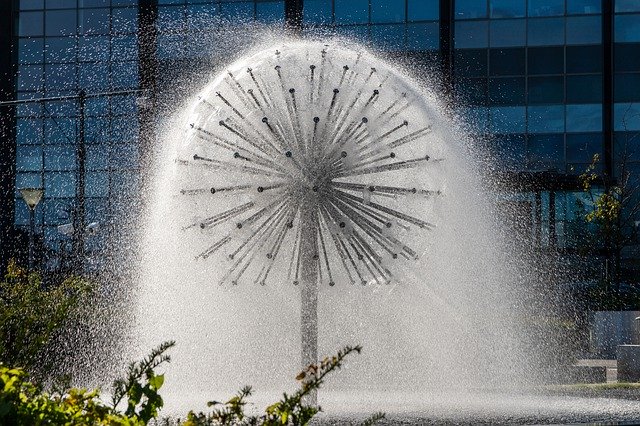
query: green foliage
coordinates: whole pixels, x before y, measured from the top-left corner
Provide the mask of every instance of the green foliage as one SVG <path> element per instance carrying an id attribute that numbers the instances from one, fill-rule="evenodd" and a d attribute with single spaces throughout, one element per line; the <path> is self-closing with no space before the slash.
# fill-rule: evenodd
<path id="1" fill-rule="evenodd" d="M 9 365 L 22 367 L 31 372 L 37 370 L 46 374 L 46 370 L 50 367 L 39 355 L 55 335 L 65 325 L 65 321 L 76 312 L 91 292 L 92 287 L 88 281 L 78 277 L 70 277 L 58 285 L 47 288 L 43 286 L 41 278 L 37 273 L 28 274 L 12 261 L 4 278 L 0 283 L 0 362 Z"/>

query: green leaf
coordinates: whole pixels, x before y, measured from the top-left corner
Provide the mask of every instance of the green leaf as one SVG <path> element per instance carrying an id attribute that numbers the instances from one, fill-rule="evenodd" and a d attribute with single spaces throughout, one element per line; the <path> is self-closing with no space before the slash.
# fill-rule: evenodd
<path id="1" fill-rule="evenodd" d="M 164 382 L 164 374 L 154 376 L 148 379 L 148 381 L 151 388 L 157 391 L 161 388 Z"/>

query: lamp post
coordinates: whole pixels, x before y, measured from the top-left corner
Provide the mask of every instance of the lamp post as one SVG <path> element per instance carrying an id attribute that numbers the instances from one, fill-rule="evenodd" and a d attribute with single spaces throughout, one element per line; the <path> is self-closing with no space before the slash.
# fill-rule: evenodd
<path id="1" fill-rule="evenodd" d="M 29 241 L 28 273 L 29 272 L 33 271 L 34 263 L 34 245 L 35 223 L 35 210 L 42 197 L 44 192 L 43 188 L 23 188 L 19 190 L 23 199 L 27 205 L 29 209 L 30 222 Z"/>

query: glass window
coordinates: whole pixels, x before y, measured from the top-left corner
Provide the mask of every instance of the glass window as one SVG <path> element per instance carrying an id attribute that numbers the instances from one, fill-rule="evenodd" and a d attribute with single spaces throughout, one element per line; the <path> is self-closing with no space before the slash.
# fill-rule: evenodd
<path id="1" fill-rule="evenodd" d="M 184 39 L 185 39 L 183 35 L 165 35 L 162 34 L 158 36 L 158 43 L 157 52 L 158 58 L 163 59 L 173 59 L 180 58 L 184 53 Z M 115 45 L 114 47 L 114 57 L 115 55 Z"/>
<path id="2" fill-rule="evenodd" d="M 64 199 L 56 198 L 54 199 L 48 199 L 44 209 L 44 219 L 47 224 L 58 224 L 69 223 L 71 220 L 71 213 L 73 210 L 74 204 L 72 199 Z"/>
<path id="3" fill-rule="evenodd" d="M 42 90 L 43 86 L 43 65 L 26 65 L 19 67 L 18 80 L 18 90 Z"/>
<path id="4" fill-rule="evenodd" d="M 109 75 L 109 67 L 108 63 L 84 63 L 80 64 L 79 77 L 79 86 L 90 91 L 109 89 L 109 84 L 110 80 Z"/>
<path id="5" fill-rule="evenodd" d="M 113 33 L 118 34 L 129 34 L 137 32 L 137 8 L 114 8 L 113 11 L 112 23 L 112 27 Z"/>
<path id="6" fill-rule="evenodd" d="M 356 40 L 361 43 L 367 44 L 369 41 L 369 27 L 366 25 L 346 25 L 344 26 L 340 26 L 335 29 L 337 33 L 346 37 Z"/>
<path id="7" fill-rule="evenodd" d="M 401 50 L 404 46 L 404 25 L 398 24 L 393 25 L 372 25 L 370 29 L 371 33 L 371 39 L 376 47 L 386 50 Z"/>
<path id="8" fill-rule="evenodd" d="M 596 14 L 601 13 L 601 0 L 567 0 L 567 14 Z M 621 1 L 617 0 L 615 1 Z"/>
<path id="9" fill-rule="evenodd" d="M 75 173 L 71 172 L 54 172 L 45 174 L 45 192 L 49 198 L 60 197 L 71 197 L 75 196 Z"/>
<path id="10" fill-rule="evenodd" d="M 514 20 L 494 20 L 490 21 L 490 47 L 505 47 L 524 46 L 526 43 L 525 19 L 516 19 Z"/>
<path id="11" fill-rule="evenodd" d="M 21 12 L 19 15 L 19 36 L 42 36 L 44 33 L 43 19 L 44 15 L 43 12 Z"/>
<path id="12" fill-rule="evenodd" d="M 602 46 L 566 46 L 566 67 L 567 73 L 597 73 L 602 72 Z"/>
<path id="13" fill-rule="evenodd" d="M 526 125 L 525 114 L 525 107 L 517 106 L 506 106 L 504 107 L 493 107 L 489 108 L 490 114 L 490 120 L 493 133 L 524 133 Z"/>
<path id="14" fill-rule="evenodd" d="M 636 102 L 640 101 L 640 73 L 633 73 L 631 74 L 616 74 L 614 87 L 615 91 L 615 102 Z"/>
<path id="15" fill-rule="evenodd" d="M 45 40 L 45 58 L 46 62 L 55 62 L 59 63 L 64 62 L 76 62 L 76 39 L 71 37 L 47 37 Z"/>
<path id="16" fill-rule="evenodd" d="M 304 16 L 303 18 L 305 23 L 332 23 L 332 0 L 304 0 L 303 12 Z"/>
<path id="17" fill-rule="evenodd" d="M 77 4 L 76 0 L 46 0 L 46 7 L 49 9 L 76 8 Z"/>
<path id="18" fill-rule="evenodd" d="M 138 84 L 138 62 L 114 62 L 111 64 L 112 72 L 112 84 L 115 89 L 121 90 L 132 88 L 137 88 Z"/>
<path id="19" fill-rule="evenodd" d="M 408 20 L 411 21 L 434 20 L 439 20 L 439 0 L 408 0 Z"/>
<path id="20" fill-rule="evenodd" d="M 132 120 L 131 117 L 124 116 L 111 119 L 111 125 L 112 137 L 115 142 L 127 142 L 131 143 L 137 138 L 138 130 L 138 120 Z"/>
<path id="21" fill-rule="evenodd" d="M 455 19 L 463 19 L 486 18 L 487 16 L 487 0 L 455 0 Z"/>
<path id="22" fill-rule="evenodd" d="M 79 38 L 79 60 L 85 62 L 89 62 L 108 61 L 110 58 L 110 36 L 86 36 Z"/>
<path id="23" fill-rule="evenodd" d="M 75 9 L 69 10 L 48 10 L 45 14 L 45 34 L 48 36 L 76 35 L 77 19 L 77 13 Z"/>
<path id="24" fill-rule="evenodd" d="M 523 75 L 525 72 L 525 48 L 510 48 L 508 49 L 490 49 L 489 56 L 489 69 L 490 75 Z"/>
<path id="25" fill-rule="evenodd" d="M 405 21 L 406 12 L 405 7 L 405 0 L 371 0 L 371 23 L 400 23 Z"/>
<path id="26" fill-rule="evenodd" d="M 566 44 L 597 44 L 602 42 L 602 19 L 600 15 L 594 16 L 570 17 L 566 18 Z"/>
<path id="27" fill-rule="evenodd" d="M 28 63 L 43 63 L 44 39 L 40 38 L 20 38 L 18 45 L 19 59 L 19 63 L 27 64 Z"/>
<path id="28" fill-rule="evenodd" d="M 640 150 L 637 149 L 638 132 L 614 132 L 614 157 L 615 161 L 627 161 L 640 162 Z"/>
<path id="29" fill-rule="evenodd" d="M 529 166 L 534 169 L 540 169 L 559 168 L 564 169 L 564 144 L 563 135 L 559 134 L 550 134 L 548 135 L 530 135 L 528 140 Z"/>
<path id="30" fill-rule="evenodd" d="M 455 80 L 455 93 L 459 101 L 464 104 L 471 105 L 486 105 L 487 101 L 487 78 L 460 78 Z"/>
<path id="31" fill-rule="evenodd" d="M 531 104 L 556 104 L 564 102 L 564 80 L 562 76 L 552 76 L 550 77 L 529 77 L 528 82 L 528 102 Z"/>
<path id="32" fill-rule="evenodd" d="M 564 132 L 565 126 L 565 110 L 563 105 L 553 105 L 549 106 L 528 106 L 528 133 L 553 133 Z"/>
<path id="33" fill-rule="evenodd" d="M 16 188 L 37 187 L 42 187 L 43 185 L 41 174 L 39 173 L 17 173 L 16 178 Z M 16 189 L 16 197 L 21 198 L 20 194 Z M 25 202 L 15 203 L 20 204 L 26 206 Z"/>
<path id="34" fill-rule="evenodd" d="M 136 110 L 136 105 L 137 95 L 122 95 L 112 97 L 111 104 L 112 114 L 116 115 L 131 114 L 135 114 Z M 132 124 L 137 125 L 138 121 L 134 120 Z M 133 126 L 129 122 L 129 127 Z M 130 118 L 127 119 L 130 120 Z"/>
<path id="35" fill-rule="evenodd" d="M 567 76 L 567 103 L 593 103 L 602 101 L 602 75 L 579 75 L 577 76 Z"/>
<path id="36" fill-rule="evenodd" d="M 76 149 L 75 145 L 55 145 L 51 146 L 46 146 L 45 151 L 45 170 L 50 171 L 70 171 L 75 169 L 76 165 Z"/>
<path id="37" fill-rule="evenodd" d="M 557 16 L 564 15 L 565 11 L 565 0 L 528 0 L 528 14 L 530 17 L 553 16 Z"/>
<path id="38" fill-rule="evenodd" d="M 574 163 L 591 163 L 592 159 L 595 154 L 601 154 L 603 145 L 603 138 L 602 133 L 581 133 L 577 134 L 566 134 L 566 150 L 567 162 Z"/>
<path id="39" fill-rule="evenodd" d="M 581 105 L 566 105 L 566 113 L 567 117 L 566 132 L 594 132 L 602 130 L 602 104 L 583 104 Z"/>
<path id="40" fill-rule="evenodd" d="M 490 0 L 490 14 L 491 18 L 508 18 L 525 17 L 525 0 Z"/>
<path id="41" fill-rule="evenodd" d="M 137 60 L 138 50 L 137 39 L 137 35 L 129 35 L 125 36 L 112 36 L 112 57 L 122 61 L 133 60 Z M 163 43 L 167 38 L 183 40 L 183 37 L 171 35 L 167 36 L 163 35 L 159 35 L 158 38 L 159 42 L 158 43 L 160 46 L 160 39 Z M 176 46 L 178 52 L 183 48 L 180 46 Z"/>
<path id="42" fill-rule="evenodd" d="M 464 22 L 455 22 L 455 48 L 479 48 L 488 46 L 488 21 L 476 21 Z"/>
<path id="43" fill-rule="evenodd" d="M 279 1 L 275 2 L 256 2 L 256 19 L 260 21 L 268 23 L 272 23 L 283 22 L 285 13 L 284 8 L 284 1 Z"/>
<path id="44" fill-rule="evenodd" d="M 120 144 L 111 146 L 110 165 L 116 169 L 130 169 L 137 168 L 139 159 L 138 146 L 135 144 Z"/>
<path id="45" fill-rule="evenodd" d="M 64 118 L 56 118 L 56 120 L 47 119 L 45 122 L 45 144 L 71 144 L 75 143 L 76 137 L 76 122 L 74 119 Z"/>
<path id="46" fill-rule="evenodd" d="M 416 24 L 407 24 L 407 48 L 412 51 L 435 50 L 439 47 L 439 23 L 416 23 Z"/>
<path id="47" fill-rule="evenodd" d="M 564 73 L 564 47 L 533 47 L 528 49 L 528 74 L 560 74 Z"/>
<path id="48" fill-rule="evenodd" d="M 16 171 L 19 172 L 38 171 L 42 169 L 42 147 L 37 145 L 26 145 L 16 147 Z"/>
<path id="49" fill-rule="evenodd" d="M 640 42 L 640 14 L 635 14 L 631 15 L 616 15 L 614 24 L 615 30 L 615 42 Z"/>
<path id="50" fill-rule="evenodd" d="M 191 31 L 209 31 L 216 26 L 219 25 L 219 21 L 218 4 L 205 4 L 203 5 L 191 5 L 187 6 L 187 19 L 190 32 Z"/>
<path id="51" fill-rule="evenodd" d="M 88 98 L 86 101 L 86 117 L 97 116 L 103 116 L 109 114 L 109 99 L 106 97 L 96 97 L 92 98 Z"/>
<path id="52" fill-rule="evenodd" d="M 525 160 L 525 150 L 526 152 L 525 136 L 521 134 L 511 134 L 507 135 L 500 135 L 491 141 L 491 147 L 497 161 L 500 162 L 503 167 L 516 168 L 521 168 Z"/>
<path id="53" fill-rule="evenodd" d="M 529 19 L 528 24 L 528 43 L 530 46 L 553 45 L 560 45 L 564 44 L 565 27 L 564 18 L 545 18 L 541 19 Z"/>
<path id="54" fill-rule="evenodd" d="M 89 172 L 86 174 L 85 187 L 85 195 L 88 197 L 107 197 L 109 190 L 109 177 L 107 172 Z"/>
<path id="55" fill-rule="evenodd" d="M 79 17 L 79 22 L 80 32 L 83 34 L 108 34 L 110 30 L 110 9 L 106 8 L 102 8 L 98 9 L 78 9 Z"/>
<path id="56" fill-rule="evenodd" d="M 73 64 L 45 64 L 45 86 L 47 91 L 56 90 L 60 91 L 67 90 L 73 90 L 76 86 L 76 66 Z"/>
<path id="57" fill-rule="evenodd" d="M 489 102 L 494 105 L 516 105 L 525 103 L 525 81 L 524 77 L 520 78 L 515 78 L 509 77 L 507 78 L 493 78 L 489 79 L 488 94 L 489 92 Z"/>
<path id="58" fill-rule="evenodd" d="M 185 30 L 185 10 L 184 6 L 176 6 L 174 7 L 167 7 L 159 8 L 156 25 L 159 32 L 179 32 Z"/>
<path id="59" fill-rule="evenodd" d="M 614 51 L 615 68 L 616 72 L 640 71 L 640 55 L 637 53 L 640 52 L 640 43 L 631 43 L 627 44 L 615 44 Z"/>
<path id="60" fill-rule="evenodd" d="M 488 126 L 488 108 L 479 106 L 474 107 L 470 107 L 461 109 L 460 112 L 463 117 L 465 117 L 465 123 L 473 128 L 474 131 L 479 132 L 485 132 Z"/>
<path id="61" fill-rule="evenodd" d="M 89 170 L 103 170 L 107 168 L 107 162 L 108 152 L 106 152 L 106 148 L 104 146 L 94 145 L 87 145 L 86 150 L 86 168 Z"/>
<path id="62" fill-rule="evenodd" d="M 103 143 L 108 141 L 109 122 L 110 121 L 106 118 L 87 117 L 85 127 L 85 138 L 87 144 Z"/>
<path id="63" fill-rule="evenodd" d="M 457 49 L 454 53 L 455 57 L 454 64 L 455 62 L 455 67 L 454 71 L 458 77 L 485 77 L 488 73 L 488 53 L 486 49 Z"/>
<path id="64" fill-rule="evenodd" d="M 339 24 L 346 24 L 367 23 L 369 20 L 369 10 L 368 0 L 335 0 L 335 22 Z"/>
<path id="65" fill-rule="evenodd" d="M 37 144 L 41 143 L 43 132 L 42 123 L 42 119 L 32 119 L 18 118 L 16 126 L 16 142 L 18 145 L 29 144 Z"/>
<path id="66" fill-rule="evenodd" d="M 20 0 L 19 6 L 20 10 L 41 9 L 45 8 L 44 7 L 44 0 Z"/>
<path id="67" fill-rule="evenodd" d="M 622 12 L 635 12 L 640 11 L 640 3 L 636 0 L 615 0 L 615 13 Z"/>

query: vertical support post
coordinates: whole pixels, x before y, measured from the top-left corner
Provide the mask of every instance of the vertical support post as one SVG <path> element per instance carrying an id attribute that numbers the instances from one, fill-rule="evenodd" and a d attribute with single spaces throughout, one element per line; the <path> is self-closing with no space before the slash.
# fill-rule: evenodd
<path id="1" fill-rule="evenodd" d="M 82 90 L 78 93 L 79 111 L 79 136 L 76 145 L 76 203 L 73 221 L 74 228 L 73 239 L 73 243 L 74 261 L 76 265 L 76 273 L 82 274 L 84 270 L 85 258 L 85 186 L 86 164 L 85 124 L 86 96 L 86 92 Z"/>
<path id="2" fill-rule="evenodd" d="M 35 207 L 29 207 L 29 221 L 30 225 L 29 232 L 28 260 L 28 273 L 33 272 L 34 268 L 34 247 L 35 225 Z"/>
<path id="3" fill-rule="evenodd" d="M 318 274 L 317 263 L 317 219 L 315 215 L 314 200 L 309 196 L 301 208 L 301 244 L 300 248 L 301 262 L 300 290 L 301 294 L 301 360 L 303 369 L 312 364 L 316 364 L 318 357 L 318 331 L 317 324 L 318 318 L 317 311 L 318 297 L 317 278 Z M 306 402 L 313 405 L 317 404 L 317 394 L 315 392 L 308 397 Z"/>
<path id="4" fill-rule="evenodd" d="M 301 32 L 303 25 L 303 0 L 285 0 L 285 25 L 286 29 L 290 31 L 292 35 L 299 36 Z"/>
<path id="5" fill-rule="evenodd" d="M 439 0 L 439 8 L 440 12 L 439 21 L 439 48 L 441 69 L 441 73 L 443 84 L 443 90 L 447 95 L 451 95 L 453 81 L 452 77 L 454 64 L 453 53 L 453 35 L 454 31 L 453 22 L 454 13 L 453 15 L 454 0 Z"/>
<path id="6" fill-rule="evenodd" d="M 555 191 L 550 191 L 549 194 L 549 245 L 552 249 L 557 247 L 556 221 L 556 207 L 555 198 L 556 194 Z"/>
<path id="7" fill-rule="evenodd" d="M 535 201 L 534 208 L 535 219 L 534 222 L 534 237 L 537 250 L 540 249 L 541 245 L 542 218 L 542 195 L 540 189 L 536 189 L 534 201 Z"/>
<path id="8" fill-rule="evenodd" d="M 613 21 L 614 17 L 613 8 L 613 1 L 609 0 L 602 0 L 602 38 L 603 60 L 603 92 L 602 103 L 603 113 L 602 117 L 603 133 L 604 174 L 605 178 L 605 190 L 608 190 L 614 175 L 613 144 L 614 139 L 613 128 L 613 66 Z"/>

